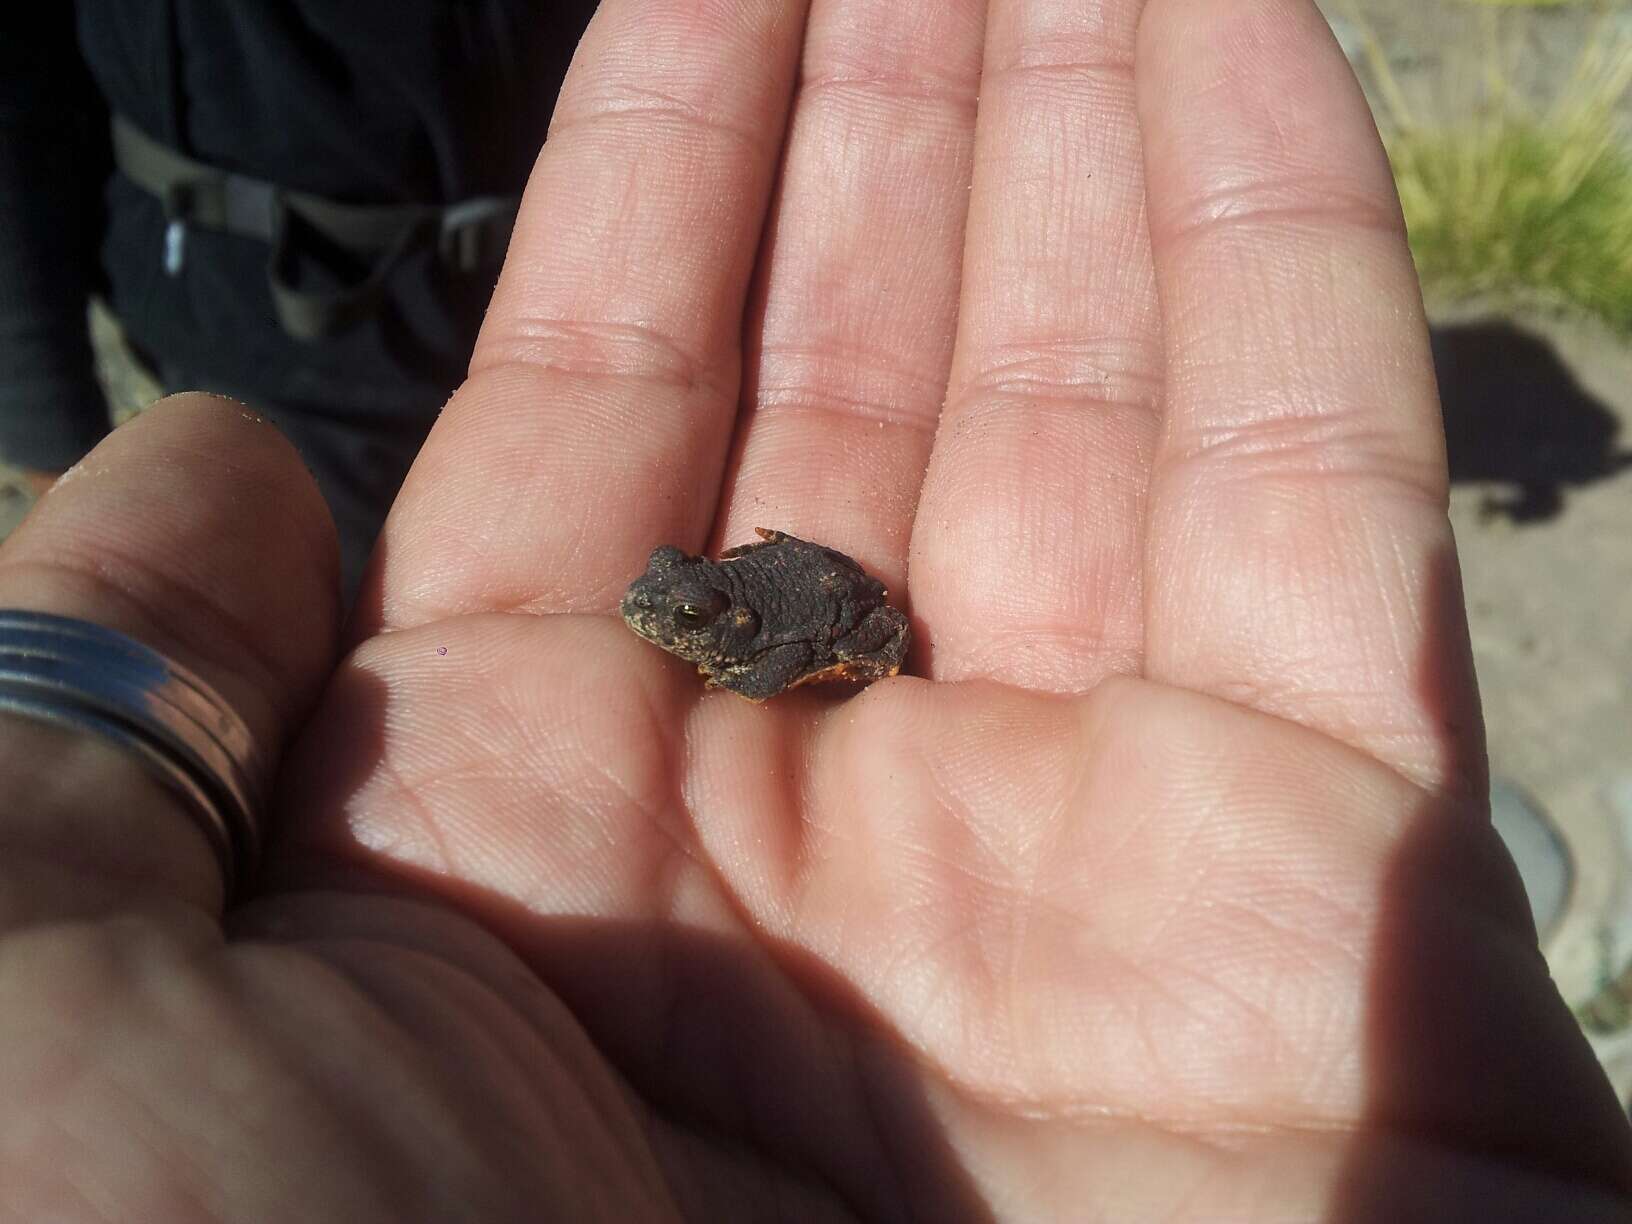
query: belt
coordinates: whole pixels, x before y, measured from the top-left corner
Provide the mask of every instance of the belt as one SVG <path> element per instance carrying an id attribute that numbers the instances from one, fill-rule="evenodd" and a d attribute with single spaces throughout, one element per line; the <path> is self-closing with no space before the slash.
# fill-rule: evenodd
<path id="1" fill-rule="evenodd" d="M 409 250 L 433 237 L 444 265 L 464 273 L 495 267 L 502 259 L 519 204 L 519 196 L 480 196 L 446 206 L 410 204 L 364 205 L 345 203 L 207 165 L 152 139 L 121 115 L 112 119 L 112 143 L 115 165 L 132 183 L 160 200 L 167 219 L 163 257 L 166 272 L 177 276 L 185 265 L 188 228 L 213 230 L 259 240 L 272 246 L 266 273 L 276 315 L 285 331 L 296 339 L 310 340 L 342 332 L 373 312 L 379 304 L 390 273 Z M 301 289 L 291 281 L 298 230 L 303 224 L 343 251 L 370 259 L 370 270 L 363 279 L 335 290 Z"/>

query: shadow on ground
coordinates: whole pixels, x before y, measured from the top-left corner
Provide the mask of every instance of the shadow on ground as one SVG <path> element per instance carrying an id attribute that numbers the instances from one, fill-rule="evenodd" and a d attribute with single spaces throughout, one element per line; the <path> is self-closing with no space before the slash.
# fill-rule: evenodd
<path id="1" fill-rule="evenodd" d="M 1490 483 L 1509 487 L 1487 496 L 1483 513 L 1521 523 L 1550 519 L 1561 511 L 1565 490 L 1603 480 L 1632 465 L 1632 451 L 1618 441 L 1619 421 L 1602 402 L 1583 389 L 1547 341 L 1512 325 L 1495 321 L 1433 328 L 1432 346 L 1444 414 L 1452 483 Z"/>

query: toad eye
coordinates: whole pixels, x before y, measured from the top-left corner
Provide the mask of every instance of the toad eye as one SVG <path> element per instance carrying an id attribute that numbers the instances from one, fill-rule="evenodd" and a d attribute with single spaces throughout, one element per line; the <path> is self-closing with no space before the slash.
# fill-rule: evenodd
<path id="1" fill-rule="evenodd" d="M 677 625 L 684 628 L 697 629 L 711 625 L 730 604 L 725 598 L 717 594 L 700 601 L 688 601 L 677 604 L 674 610 L 674 619 Z"/>

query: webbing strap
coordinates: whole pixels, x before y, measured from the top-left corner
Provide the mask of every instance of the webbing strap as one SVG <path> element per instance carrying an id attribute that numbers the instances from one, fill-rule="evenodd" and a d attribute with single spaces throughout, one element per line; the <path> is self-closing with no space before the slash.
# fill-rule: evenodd
<path id="1" fill-rule="evenodd" d="M 114 163 L 131 182 L 159 199 L 171 224 L 166 237 L 165 264 L 174 275 L 185 260 L 185 227 L 211 229 L 254 239 L 272 246 L 266 272 L 274 306 L 285 331 L 302 340 L 343 332 L 377 307 L 392 268 L 419 242 L 434 238 L 443 263 L 467 273 L 496 265 L 502 258 L 520 201 L 516 196 L 477 197 L 447 206 L 407 204 L 361 205 L 340 202 L 204 164 L 152 139 L 121 115 L 112 119 Z M 364 279 L 337 290 L 317 291 L 296 287 L 290 279 L 300 225 L 308 226 L 340 249 L 373 260 Z"/>

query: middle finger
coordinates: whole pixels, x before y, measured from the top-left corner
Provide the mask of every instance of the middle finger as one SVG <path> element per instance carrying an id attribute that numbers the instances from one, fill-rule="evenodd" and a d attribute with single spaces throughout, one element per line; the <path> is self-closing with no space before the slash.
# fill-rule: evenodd
<path id="1" fill-rule="evenodd" d="M 949 680 L 982 677 L 1053 691 L 1084 691 L 1109 673 L 1137 671 L 1142 647 L 1142 525 L 1145 486 L 1158 422 L 1160 342 L 1131 67 L 1140 0 L 993 0 L 990 7 L 958 351 L 912 540 L 912 604 L 927 637 L 932 675 Z"/>

